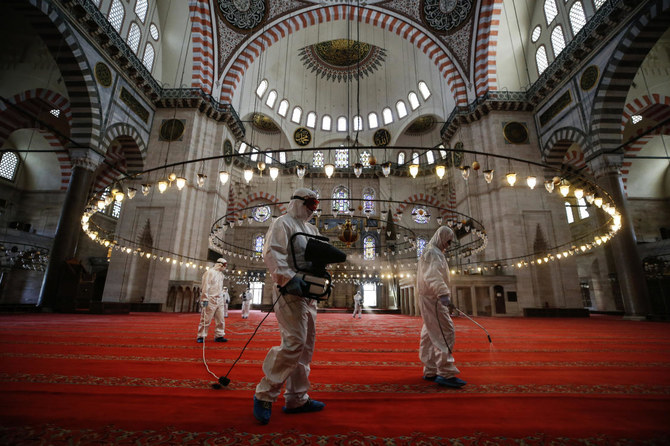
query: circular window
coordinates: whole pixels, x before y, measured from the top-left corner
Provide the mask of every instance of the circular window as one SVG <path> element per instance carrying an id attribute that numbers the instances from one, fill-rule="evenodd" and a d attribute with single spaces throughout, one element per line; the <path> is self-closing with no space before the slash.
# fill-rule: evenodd
<path id="1" fill-rule="evenodd" d="M 269 217 L 270 219 L 271 213 L 271 211 L 269 206 L 265 205 L 263 206 L 259 206 L 253 209 L 252 214 L 253 219 L 256 221 L 261 223 L 267 221 Z"/>

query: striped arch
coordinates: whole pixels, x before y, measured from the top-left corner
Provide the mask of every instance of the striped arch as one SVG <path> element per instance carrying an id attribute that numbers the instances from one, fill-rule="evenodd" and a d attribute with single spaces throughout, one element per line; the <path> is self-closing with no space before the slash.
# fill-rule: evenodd
<path id="1" fill-rule="evenodd" d="M 39 132 L 54 150 L 59 150 L 57 157 L 59 164 L 61 177 L 59 190 L 66 191 L 68 187 L 72 173 L 73 166 L 68 154 L 59 138 L 49 131 L 41 130 L 40 128 Z"/>
<path id="2" fill-rule="evenodd" d="M 268 201 L 276 205 L 277 208 L 283 215 L 286 211 L 286 206 L 283 204 L 279 204 L 280 200 L 272 194 L 265 192 L 256 192 L 237 202 L 234 208 L 235 210 L 233 215 L 239 218 L 239 212 L 243 209 L 249 207 L 253 202 L 262 200 L 264 201 Z"/>
<path id="3" fill-rule="evenodd" d="M 438 42 L 408 22 L 403 18 L 390 15 L 386 12 L 348 5 L 332 5 L 298 13 L 287 18 L 268 29 L 244 46 L 241 52 L 226 71 L 223 82 L 220 100 L 226 103 L 232 102 L 233 95 L 245 72 L 260 54 L 282 38 L 286 38 L 290 34 L 307 27 L 340 20 L 355 20 L 376 26 L 397 34 L 412 43 L 432 60 L 446 81 L 455 99 L 457 105 L 467 105 L 466 83 L 459 72 L 457 67 L 449 58 Z"/>
<path id="4" fill-rule="evenodd" d="M 191 87 L 200 88 L 208 94 L 212 94 L 214 79 L 214 63 L 215 59 L 214 40 L 214 32 L 212 22 L 212 14 L 208 0 L 189 0 L 189 9 L 192 23 L 191 30 L 193 53 L 193 64 L 192 68 L 193 74 Z"/>
<path id="5" fill-rule="evenodd" d="M 545 145 L 543 152 L 544 162 L 554 168 L 559 170 L 565 165 L 570 165 L 576 169 L 580 169 L 585 167 L 584 155 L 583 151 L 577 154 L 568 150 L 575 142 L 583 149 L 587 147 L 587 138 L 583 131 L 574 127 L 565 127 L 554 132 Z M 554 176 L 555 172 L 547 170 L 546 175 L 550 177 Z"/>
<path id="6" fill-rule="evenodd" d="M 396 223 L 400 223 L 400 218 L 397 214 L 400 212 L 404 212 L 411 204 L 420 203 L 424 203 L 433 206 L 445 209 L 455 209 L 455 204 L 456 200 L 455 193 L 452 187 L 449 185 L 449 203 L 445 206 L 437 199 L 431 195 L 421 193 L 412 195 L 404 200 L 403 203 L 397 206 L 394 211 L 393 220 Z M 441 211 L 442 216 L 449 215 L 448 211 Z"/>
<path id="7" fill-rule="evenodd" d="M 128 175 L 144 171 L 144 163 L 147 153 L 147 146 L 137 130 L 133 127 L 124 123 L 117 123 L 107 128 L 102 140 L 101 147 L 106 149 L 111 146 L 114 140 L 118 140 L 122 145 L 122 149 L 125 159 L 126 166 Z"/>
<path id="8" fill-rule="evenodd" d="M 591 134 L 595 136 L 594 144 L 586 155 L 612 150 L 619 146 L 622 141 L 621 124 L 626 98 L 634 78 L 643 61 L 660 36 L 667 30 L 667 25 L 670 21 L 670 0 L 655 0 L 649 2 L 643 13 L 635 23 L 631 25 L 613 53 L 609 63 L 604 71 L 599 88 L 593 103 L 593 112 L 591 124 Z"/>
<path id="9" fill-rule="evenodd" d="M 487 0 L 482 2 L 477 23 L 477 27 L 476 36 L 474 44 L 474 82 L 476 93 L 478 97 L 483 95 L 488 91 L 497 89 L 497 77 L 496 64 L 498 33 L 500 21 L 499 19 L 502 9 L 502 0 Z"/>
<path id="10" fill-rule="evenodd" d="M 98 147 L 101 128 L 101 107 L 94 78 L 84 53 L 71 29 L 50 0 L 5 0 L 2 6 L 9 5 L 23 16 L 33 27 L 40 36 L 54 59 L 59 69 L 70 98 L 71 119 L 70 137 L 78 147 Z"/>
<path id="11" fill-rule="evenodd" d="M 670 117 L 670 97 L 657 94 L 651 94 L 636 98 L 625 105 L 621 121 L 621 132 L 623 132 L 626 124 L 630 121 L 631 117 L 635 115 L 639 115 L 657 122 L 661 122 Z M 642 133 L 649 128 L 640 128 L 637 133 Z"/>
<path id="12" fill-rule="evenodd" d="M 658 133 L 646 135 L 638 139 L 632 143 L 626 146 L 625 151 L 625 156 L 636 156 L 648 142 L 650 142 Z M 632 161 L 624 159 L 622 166 L 620 170 L 623 186 L 625 192 L 627 189 L 627 182 L 632 164 Z"/>
<path id="13" fill-rule="evenodd" d="M 11 104 L 9 105 L 4 102 L 0 102 L 0 146 L 4 143 L 11 134 L 16 130 L 24 128 L 36 128 L 47 130 L 48 129 L 29 117 L 28 115 L 38 118 L 50 110 L 45 110 L 45 105 L 51 108 L 60 110 L 61 114 L 57 119 L 62 119 L 66 121 L 68 128 L 70 128 L 72 121 L 72 112 L 70 106 L 69 100 L 63 96 L 50 90 L 38 88 L 19 93 L 6 100 Z M 23 114 L 11 105 L 15 105 L 28 114 Z M 66 142 L 63 137 L 62 142 L 64 145 Z"/>

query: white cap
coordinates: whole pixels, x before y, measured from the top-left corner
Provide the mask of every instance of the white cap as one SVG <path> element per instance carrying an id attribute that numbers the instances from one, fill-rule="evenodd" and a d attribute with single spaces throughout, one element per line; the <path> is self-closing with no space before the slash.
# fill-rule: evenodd
<path id="1" fill-rule="evenodd" d="M 225 258 L 221 258 L 217 259 L 216 263 L 227 264 L 227 262 Z"/>

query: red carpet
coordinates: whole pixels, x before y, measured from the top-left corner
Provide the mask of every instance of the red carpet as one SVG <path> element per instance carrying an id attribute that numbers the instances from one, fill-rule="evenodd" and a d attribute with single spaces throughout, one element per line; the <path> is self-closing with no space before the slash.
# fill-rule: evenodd
<path id="1" fill-rule="evenodd" d="M 364 315 L 360 321 L 346 314 L 318 314 L 316 351 L 311 374 L 311 396 L 328 404 L 322 413 L 290 415 L 281 412 L 282 398 L 274 405 L 271 423 L 260 427 L 251 414 L 253 391 L 262 374 L 261 363 L 269 347 L 279 343 L 276 319 L 270 315 L 231 374 L 231 385 L 218 391 L 210 387 L 215 381 L 202 364 L 202 345 L 195 343 L 198 314 L 135 313 L 128 315 L 66 315 L 56 314 L 0 315 L 0 445 L 272 444 L 369 445 L 518 444 L 670 444 L 670 324 L 628 321 L 604 316 L 585 319 L 530 319 L 476 318 L 490 333 L 494 344 L 490 346 L 484 332 L 465 318 L 455 318 L 458 338 L 454 356 L 468 385 L 459 390 L 442 388 L 421 379 L 421 365 L 417 357 L 421 318 L 392 315 Z M 208 365 L 217 376 L 224 375 L 265 313 L 255 312 L 245 321 L 235 310 L 227 320 L 228 344 L 212 343 L 213 326 L 206 347 Z"/>

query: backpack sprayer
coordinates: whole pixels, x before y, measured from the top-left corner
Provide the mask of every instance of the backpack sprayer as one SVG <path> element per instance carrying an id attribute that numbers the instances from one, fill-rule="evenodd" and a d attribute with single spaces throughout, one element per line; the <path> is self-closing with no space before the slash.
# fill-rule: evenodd
<path id="1" fill-rule="evenodd" d="M 299 231 L 291 236 L 289 243 L 294 265 L 298 272 L 297 275 L 307 284 L 302 290 L 302 297 L 319 301 L 327 300 L 332 290 L 332 279 L 330 274 L 326 269 L 327 264 L 346 262 L 346 253 L 331 245 L 327 237 L 314 235 Z M 225 376 L 219 377 L 217 383 L 212 384 L 213 389 L 220 389 L 230 383 L 228 376 L 241 357 L 246 348 L 251 341 L 262 324 L 272 311 L 280 298 L 277 298 L 268 312 L 258 325 Z M 295 238 L 300 235 L 308 238 L 304 255 L 309 267 L 303 268 L 299 267 L 296 257 L 294 245 Z M 285 287 L 279 287 L 279 291 L 282 296 L 287 293 Z"/>

